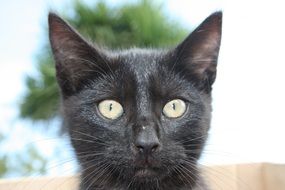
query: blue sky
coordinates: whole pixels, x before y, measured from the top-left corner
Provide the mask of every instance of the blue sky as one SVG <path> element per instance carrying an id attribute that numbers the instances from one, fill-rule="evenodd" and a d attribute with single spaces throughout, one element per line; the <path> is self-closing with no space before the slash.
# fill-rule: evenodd
<path id="1" fill-rule="evenodd" d="M 285 106 L 285 73 L 284 49 L 285 39 L 285 29 L 284 22 L 285 14 L 282 10 L 282 1 L 227 1 L 205 0 L 196 1 L 179 0 L 181 1 L 169 0 L 165 2 L 165 13 L 172 19 L 178 20 L 185 26 L 189 28 L 196 25 L 212 12 L 222 8 L 224 12 L 224 19 L 223 38 L 218 70 L 218 77 L 214 86 L 213 99 L 214 107 L 211 134 L 202 162 L 215 164 L 239 162 L 278 162 L 285 163 L 285 156 L 280 147 L 285 144 L 284 136 L 285 132 L 284 112 Z M 59 12 L 68 10 L 68 1 L 64 0 L 57 1 L 37 0 L 22 1 L 18 0 L 1 1 L 0 12 L 0 85 L 1 89 L 0 98 L 0 131 L 10 137 L 5 146 L 1 148 L 1 152 L 10 151 L 21 151 L 25 143 L 34 142 L 39 139 L 48 138 L 53 134 L 43 135 L 42 130 L 31 130 L 31 126 L 35 124 L 17 119 L 18 112 L 17 107 L 21 96 L 25 93 L 24 79 L 26 74 L 36 74 L 35 57 L 45 38 L 44 30 L 48 10 L 53 9 Z M 52 158 L 53 147 L 56 146 L 57 141 L 45 143 L 34 143 Z M 116 5 L 123 1 L 109 0 L 110 5 Z M 63 166 L 68 168 L 73 166 Z M 67 153 L 67 157 L 71 155 Z"/>

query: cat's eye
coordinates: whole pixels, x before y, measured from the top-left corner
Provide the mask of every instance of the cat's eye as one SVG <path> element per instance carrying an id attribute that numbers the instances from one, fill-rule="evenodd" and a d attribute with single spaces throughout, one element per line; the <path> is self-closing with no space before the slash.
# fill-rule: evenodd
<path id="1" fill-rule="evenodd" d="M 101 114 L 102 115 L 107 118 L 113 120 L 119 118 L 123 113 L 123 108 L 121 104 L 116 101 L 112 100 L 104 100 L 99 103 L 98 108 Z"/>
<path id="2" fill-rule="evenodd" d="M 171 118 L 176 118 L 180 117 L 185 113 L 186 109 L 186 104 L 183 100 L 179 99 L 175 99 L 173 100 L 172 100 L 165 104 L 164 108 L 163 109 L 163 114 L 168 117 Z"/>

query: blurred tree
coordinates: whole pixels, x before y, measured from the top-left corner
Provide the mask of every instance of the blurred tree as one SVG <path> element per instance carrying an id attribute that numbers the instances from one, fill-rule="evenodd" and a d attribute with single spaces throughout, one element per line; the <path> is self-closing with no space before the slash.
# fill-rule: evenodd
<path id="1" fill-rule="evenodd" d="M 8 163 L 8 158 L 5 154 L 5 156 L 0 157 L 0 178 L 1 178 L 5 175 L 7 174 L 8 170 L 7 161 Z"/>
<path id="2" fill-rule="evenodd" d="M 32 174 L 43 175 L 47 173 L 47 168 L 48 160 L 41 155 L 41 154 L 34 145 L 30 145 L 26 147 L 25 151 L 25 155 L 24 157 L 22 152 L 17 154 L 11 155 L 10 160 L 13 160 L 13 163 L 9 163 L 9 170 L 11 173 L 11 171 L 15 173 L 14 175 L 23 176 L 28 176 Z"/>
<path id="3" fill-rule="evenodd" d="M 115 8 L 110 8 L 102 1 L 98 3 L 92 8 L 78 1 L 74 1 L 74 14 L 65 17 L 83 36 L 87 36 L 98 44 L 112 48 L 126 48 L 134 46 L 141 47 L 166 47 L 175 44 L 185 36 L 186 32 L 183 28 L 176 23 L 172 23 L 168 21 L 166 16 L 162 12 L 161 6 L 154 4 L 149 0 L 143 0 L 135 4 L 127 4 L 123 6 Z M 37 61 L 39 76 L 27 77 L 26 84 L 28 89 L 27 93 L 23 98 L 20 107 L 22 118 L 28 118 L 34 121 L 45 120 L 51 119 L 58 115 L 59 93 L 56 83 L 54 65 L 49 46 L 46 44 L 42 50 Z"/>
<path id="4" fill-rule="evenodd" d="M 30 144 L 30 145 L 25 146 L 21 152 L 13 152 L 7 153 L 1 152 L 0 157 L 0 178 L 10 176 L 17 177 L 24 176 L 28 176 L 32 174 L 42 175 L 47 173 L 47 168 L 48 160 L 42 155 L 41 154 L 34 145 Z M 7 138 L 2 134 L 0 132 L 0 145 L 2 146 L 6 143 L 2 142 Z"/>
<path id="5" fill-rule="evenodd" d="M 7 172 L 8 171 L 7 162 L 8 159 L 6 155 L 2 155 L 4 156 L 0 156 L 0 178 L 4 176 Z M 4 140 L 4 136 L 0 133 L 0 143 Z"/>

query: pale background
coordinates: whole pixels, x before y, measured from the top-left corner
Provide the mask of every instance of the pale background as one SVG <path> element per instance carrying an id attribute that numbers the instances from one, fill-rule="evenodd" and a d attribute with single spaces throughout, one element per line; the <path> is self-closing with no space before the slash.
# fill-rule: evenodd
<path id="1" fill-rule="evenodd" d="M 207 164 L 220 164 L 246 162 L 264 162 L 285 163 L 285 152 L 283 147 L 285 143 L 285 62 L 284 58 L 285 30 L 285 4 L 281 1 L 268 0 L 260 1 L 251 1 L 231 0 L 227 1 L 207 0 L 165 0 L 165 13 L 172 19 L 177 20 L 189 29 L 203 21 L 210 13 L 222 9 L 224 13 L 223 26 L 223 36 L 218 69 L 218 74 L 213 93 L 213 118 L 210 138 L 203 157 L 200 163 Z M 29 0 L 25 1 L 15 0 L 4 1 L 0 0 L 0 114 L 0 132 L 9 135 L 9 139 L 0 148 L 0 155 L 10 151 L 21 151 L 26 144 L 31 143 L 35 144 L 41 152 L 51 159 L 50 166 L 60 162 L 53 151 L 53 147 L 62 142 L 65 153 L 65 158 L 73 157 L 70 148 L 66 148 L 65 138 L 51 141 L 44 141 L 39 139 L 54 138 L 51 134 L 33 128 L 31 122 L 19 120 L 17 107 L 20 97 L 25 93 L 24 78 L 27 74 L 32 74 L 36 72 L 35 63 L 35 56 L 45 38 L 44 27 L 46 23 L 47 12 L 51 8 L 59 12 L 65 9 L 69 1 L 65 0 Z M 68 174 L 75 170 L 75 162 L 68 162 L 59 167 L 51 167 L 49 174 L 53 175 L 64 169 Z M 117 5 L 125 1 L 108 0 L 110 5 Z"/>

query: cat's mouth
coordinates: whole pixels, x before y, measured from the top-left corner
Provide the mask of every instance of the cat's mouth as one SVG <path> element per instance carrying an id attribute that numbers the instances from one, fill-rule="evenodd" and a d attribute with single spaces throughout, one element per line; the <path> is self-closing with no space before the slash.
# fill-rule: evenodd
<path id="1" fill-rule="evenodd" d="M 158 172 L 157 169 L 151 168 L 140 168 L 136 169 L 134 176 L 138 178 L 149 178 L 153 177 L 158 176 Z"/>

